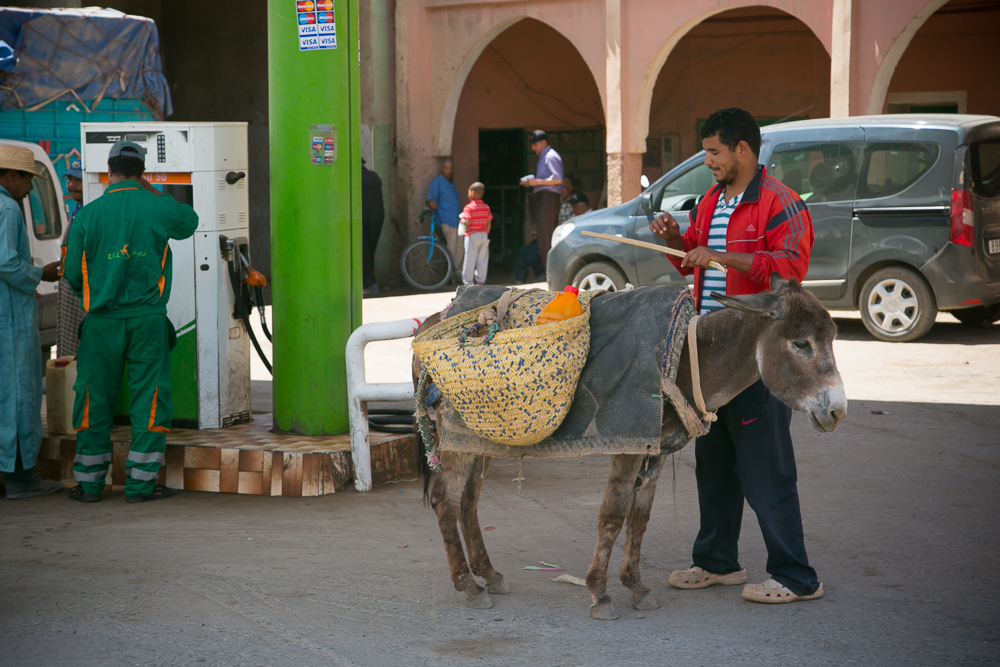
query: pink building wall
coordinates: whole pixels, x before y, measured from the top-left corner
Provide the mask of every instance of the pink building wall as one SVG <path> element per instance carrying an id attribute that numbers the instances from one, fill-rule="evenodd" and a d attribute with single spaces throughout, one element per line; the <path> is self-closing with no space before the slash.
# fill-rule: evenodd
<path id="1" fill-rule="evenodd" d="M 1000 30 L 983 19 L 948 18 L 939 25 L 936 17 L 924 33 L 920 29 L 939 8 L 969 5 L 963 0 L 884 0 L 687 0 L 683 2 L 664 0 L 399 0 L 396 6 L 397 138 L 400 208 L 413 221 L 423 203 L 423 190 L 438 168 L 436 158 L 454 151 L 461 181 L 475 177 L 475 128 L 544 125 L 544 112 L 528 110 L 527 102 L 499 80 L 494 56 L 480 60 L 494 39 L 530 71 L 532 55 L 545 53 L 539 60 L 577 63 L 554 77 L 540 76 L 538 83 L 559 89 L 559 78 L 585 82 L 584 68 L 592 80 L 572 97 L 592 106 L 596 95 L 603 112 L 608 156 L 608 179 L 621 184 L 616 193 L 626 199 L 638 192 L 638 174 L 647 135 L 675 132 L 682 137 L 681 157 L 695 151 L 694 122 L 719 106 L 738 103 L 765 117 L 787 115 L 813 103 L 810 118 L 829 114 L 831 93 L 841 108 L 857 114 L 883 110 L 889 91 L 967 89 L 970 110 L 997 113 L 997 80 L 984 63 L 995 63 Z M 759 34 L 729 48 L 726 40 L 715 42 L 707 35 L 725 25 L 728 32 L 739 32 L 740 23 L 703 23 L 709 16 L 730 19 L 779 10 L 798 20 L 748 25 Z M 731 99 L 716 94 L 702 102 L 699 97 L 718 69 L 731 70 Z M 551 28 L 552 40 L 526 36 L 544 30 L 529 17 Z M 751 76 L 763 69 L 774 75 L 759 80 Z M 849 28 L 850 39 L 840 39 Z"/>
<path id="2" fill-rule="evenodd" d="M 759 118 L 782 118 L 797 113 L 800 117 L 819 118 L 829 116 L 830 58 L 823 44 L 804 23 L 787 14 L 759 8 L 725 14 L 693 28 L 677 45 L 661 70 L 654 91 L 650 110 L 649 137 L 677 134 L 680 140 L 679 158 L 683 160 L 701 149 L 700 139 L 696 136 L 696 123 L 717 109 L 729 106 L 742 106 Z M 740 19 L 752 19 L 776 13 L 774 20 L 746 22 Z M 662 175 L 659 169 L 645 169 L 651 179 Z"/>
<path id="3" fill-rule="evenodd" d="M 917 32 L 902 57 L 891 79 L 888 94 L 945 91 L 958 91 L 967 93 L 967 113 L 1000 115 L 1000 76 L 997 72 L 997 65 L 1000 61 L 1000 40 L 997 35 L 1000 24 L 1000 6 L 992 14 L 993 23 L 981 19 L 989 14 L 950 13 L 947 5 L 926 21 Z M 882 109 L 887 111 L 887 102 Z"/>
<path id="4" fill-rule="evenodd" d="M 605 122 L 602 102 L 596 82 L 587 65 L 570 41 L 543 23 L 529 19 L 516 24 L 499 35 L 481 55 L 471 70 L 462 92 L 456 117 L 452 154 L 455 164 L 455 181 L 460 190 L 478 178 L 479 155 L 478 134 L 479 129 L 516 128 L 558 130 L 603 127 Z"/>

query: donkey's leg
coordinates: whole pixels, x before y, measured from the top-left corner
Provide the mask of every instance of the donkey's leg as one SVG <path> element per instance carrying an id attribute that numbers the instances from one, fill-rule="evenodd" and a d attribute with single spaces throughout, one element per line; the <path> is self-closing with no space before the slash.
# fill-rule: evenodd
<path id="1" fill-rule="evenodd" d="M 472 467 L 472 474 L 468 477 L 461 501 L 460 521 L 468 559 L 473 573 L 485 580 L 488 593 L 503 594 L 509 593 L 509 588 L 504 581 L 503 575 L 494 569 L 487 554 L 478 518 L 478 503 L 486 472 L 492 461 L 491 457 L 477 456 Z"/>
<path id="2" fill-rule="evenodd" d="M 592 563 L 587 574 L 587 587 L 592 596 L 593 603 L 590 608 L 592 617 L 601 620 L 615 620 L 618 616 L 614 609 L 606 590 L 609 561 L 614 543 L 623 525 L 625 514 L 634 494 L 634 482 L 643 458 L 639 455 L 616 455 L 611 457 L 608 485 L 605 492 L 598 520 L 598 537 Z"/>
<path id="3" fill-rule="evenodd" d="M 642 610 L 655 609 L 659 606 L 655 598 L 641 582 L 640 575 L 640 555 L 642 539 L 650 516 L 657 481 L 667 456 L 651 456 L 643 462 L 634 483 L 634 495 L 626 513 L 624 551 L 620 572 L 621 583 L 631 591 L 631 608 Z"/>
<path id="4" fill-rule="evenodd" d="M 460 516 L 462 495 L 473 469 L 475 455 L 452 452 L 441 452 L 442 471 L 435 481 L 431 494 L 431 504 L 437 516 L 447 555 L 452 579 L 456 590 L 466 593 L 468 607 L 483 609 L 493 607 L 485 589 L 477 584 L 471 572 L 463 550 L 458 528 L 458 523 Z"/>

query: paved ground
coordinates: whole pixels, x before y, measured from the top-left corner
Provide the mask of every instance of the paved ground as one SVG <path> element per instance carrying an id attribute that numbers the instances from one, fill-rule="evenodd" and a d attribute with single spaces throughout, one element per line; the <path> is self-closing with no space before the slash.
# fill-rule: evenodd
<path id="1" fill-rule="evenodd" d="M 834 435 L 818 435 L 799 414 L 793 421 L 807 546 L 828 594 L 820 601 L 772 607 L 743 602 L 738 587 L 679 592 L 665 584 L 671 570 L 687 566 L 698 517 L 691 447 L 675 456 L 676 482 L 665 472 L 644 546 L 643 575 L 662 607 L 642 613 L 626 609 L 627 591 L 615 582 L 610 591 L 622 617 L 611 624 L 589 619 L 586 589 L 552 582 L 549 574 L 520 569 L 542 559 L 582 578 L 591 556 L 608 457 L 525 462 L 523 489 L 517 494 L 517 463 L 497 462 L 486 481 L 480 512 L 494 563 L 506 576 L 513 594 L 494 597 L 494 610 L 469 611 L 451 585 L 433 512 L 422 506 L 416 481 L 308 500 L 186 493 L 164 502 L 127 506 L 119 493 L 94 506 L 71 503 L 62 495 L 0 505 L 0 665 L 543 665 L 679 664 L 684 665 L 917 665 L 1000 664 L 1000 579 L 994 563 L 1000 544 L 996 513 L 1000 503 L 1000 330 L 967 329 L 943 315 L 931 335 L 918 344 L 890 345 L 870 340 L 856 317 L 838 315 L 837 355 L 851 401 L 848 420 Z M 366 300 L 365 321 L 386 320 L 430 312 L 448 301 L 447 294 Z M 384 343 L 369 369 L 370 381 L 405 379 L 405 346 Z M 765 554 L 752 512 L 747 511 L 741 548 L 751 580 L 763 580 Z M 260 376 L 254 390 L 269 388 Z"/>

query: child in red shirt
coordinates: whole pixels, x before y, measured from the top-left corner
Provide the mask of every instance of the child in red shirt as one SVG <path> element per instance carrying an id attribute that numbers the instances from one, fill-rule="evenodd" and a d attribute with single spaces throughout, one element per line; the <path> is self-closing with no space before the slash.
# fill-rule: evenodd
<path id="1" fill-rule="evenodd" d="M 478 181 L 469 186 L 468 193 L 469 203 L 464 208 L 460 216 L 460 223 L 465 229 L 465 254 L 462 275 L 463 284 L 467 285 L 478 284 L 485 284 L 489 257 L 489 240 L 488 236 L 491 226 L 492 216 L 489 206 L 482 201 L 482 197 L 485 191 L 485 186 Z"/>

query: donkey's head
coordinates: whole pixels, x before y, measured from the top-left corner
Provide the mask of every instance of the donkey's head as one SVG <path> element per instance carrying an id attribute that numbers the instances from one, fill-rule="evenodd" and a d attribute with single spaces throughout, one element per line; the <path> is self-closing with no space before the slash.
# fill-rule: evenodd
<path id="1" fill-rule="evenodd" d="M 756 341 L 756 356 L 758 369 L 764 383 L 772 393 L 796 411 L 808 413 L 814 428 L 821 432 L 832 432 L 846 416 L 847 402 L 842 380 L 836 366 L 832 345 L 836 332 L 836 326 L 829 314 L 812 294 L 802 289 L 799 284 L 786 281 L 776 273 L 772 276 L 770 292 L 734 297 L 715 295 L 716 299 L 728 307 L 765 316 L 772 320 Z"/>

